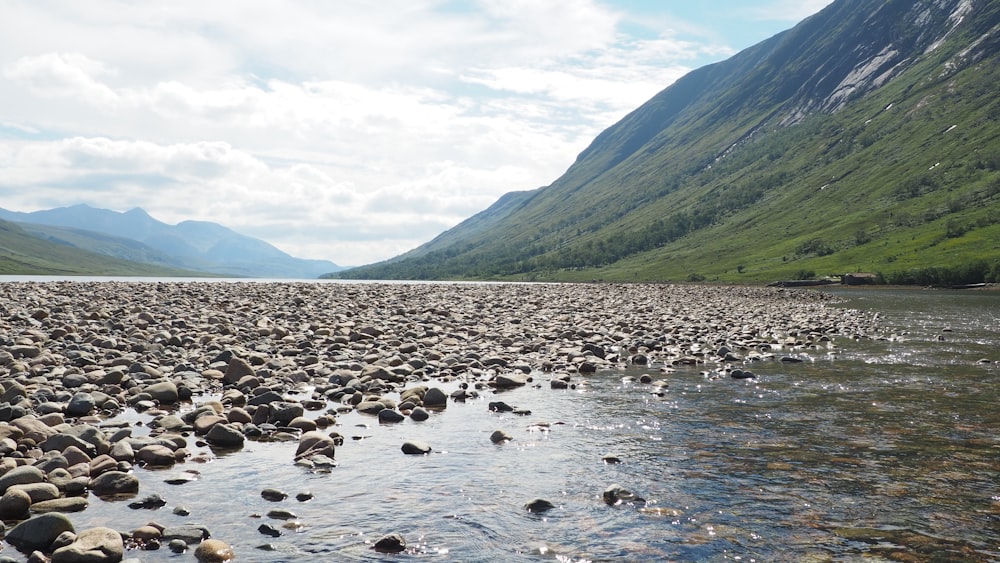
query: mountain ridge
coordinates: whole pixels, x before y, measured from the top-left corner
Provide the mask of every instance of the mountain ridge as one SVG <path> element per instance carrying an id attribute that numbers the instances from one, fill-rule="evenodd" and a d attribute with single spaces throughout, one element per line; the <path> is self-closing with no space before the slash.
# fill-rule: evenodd
<path id="1" fill-rule="evenodd" d="M 122 213 L 78 203 L 72 206 L 29 212 L 18 212 L 0 209 L 0 218 L 18 224 L 27 232 L 69 246 L 142 263 L 199 272 L 240 277 L 313 278 L 341 268 L 330 261 L 295 258 L 266 242 L 237 232 L 213 222 L 186 220 L 173 226 L 158 220 L 138 206 Z M 110 245 L 108 237 L 113 237 L 116 242 Z"/>
<path id="2" fill-rule="evenodd" d="M 1000 24 L 1000 2 L 959 0 L 872 3 L 859 0 L 837 0 L 796 26 L 720 62 L 690 72 L 597 136 L 563 175 L 546 187 L 499 199 L 497 203 L 422 246 L 390 260 L 340 273 L 349 278 L 656 279 L 701 278 L 758 281 L 791 274 L 865 269 L 898 271 L 999 260 L 996 244 L 977 249 L 977 240 L 998 232 L 995 156 L 1000 149 L 993 119 Z M 917 163 L 946 157 L 952 164 L 936 173 Z M 948 128 L 961 127 L 961 134 L 939 137 Z M 900 222 L 894 208 L 910 217 Z"/>

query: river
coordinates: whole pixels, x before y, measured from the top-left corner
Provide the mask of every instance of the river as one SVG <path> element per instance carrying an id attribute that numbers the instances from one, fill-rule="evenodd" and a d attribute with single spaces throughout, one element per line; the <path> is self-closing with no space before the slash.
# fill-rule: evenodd
<path id="1" fill-rule="evenodd" d="M 159 510 L 128 509 L 128 502 L 93 499 L 87 511 L 71 515 L 78 529 L 101 524 L 128 531 L 151 521 L 166 525 L 199 522 L 236 549 L 239 561 L 432 560 L 441 561 L 564 561 L 652 560 L 663 561 L 1000 561 L 1000 293 L 834 288 L 844 306 L 878 313 L 884 339 L 836 340 L 829 345 L 797 351 L 807 362 L 760 361 L 748 366 L 757 379 L 715 377 L 696 365 L 661 374 L 657 366 L 605 372 L 579 379 L 575 389 L 521 388 L 449 406 L 426 421 L 381 426 L 374 417 L 352 412 L 337 418 L 345 443 L 336 451 L 337 468 L 313 472 L 292 465 L 293 443 L 248 442 L 243 449 L 202 464 L 188 462 L 160 472 L 164 479 L 143 477 L 143 495 L 160 494 L 168 504 Z M 384 556 L 371 549 L 371 542 L 390 531 L 400 533 L 409 543 L 405 553 Z M 645 500 L 611 507 L 602 500 L 602 492 L 617 483 Z M 427 456 L 403 456 L 398 445 L 405 439 L 424 439 L 435 449 Z M 165 548 L 125 554 L 147 562 L 185 560 Z M 498 400 L 532 411 L 527 415 L 490 412 L 488 402 Z M 527 511 L 523 505 L 535 497 L 547 499 L 556 507 L 540 514 Z M 292 495 L 282 503 L 263 500 L 259 491 L 270 486 Z M 646 373 L 670 383 L 663 392 L 636 380 Z M 499 428 L 514 437 L 509 443 L 495 444 L 488 437 Z M 197 478 L 179 486 L 164 481 L 185 471 Z M 267 516 L 275 507 L 295 513 L 289 521 Z M 264 523 L 283 533 L 275 538 L 257 532 Z M 149 417 L 129 412 L 127 422 L 146 421 Z M 308 491 L 313 500 L 298 503 L 293 496 Z M 191 516 L 172 514 L 176 505 L 185 505 Z M 8 547 L 3 555 L 21 556 Z"/>

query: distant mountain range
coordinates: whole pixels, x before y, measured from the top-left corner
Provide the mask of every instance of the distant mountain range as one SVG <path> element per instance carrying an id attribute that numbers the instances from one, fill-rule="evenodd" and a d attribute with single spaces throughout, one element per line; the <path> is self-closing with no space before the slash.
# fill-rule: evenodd
<path id="1" fill-rule="evenodd" d="M 316 278 L 322 274 L 343 269 L 330 261 L 302 259 L 293 257 L 262 240 L 240 234 L 219 224 L 200 221 L 184 221 L 175 225 L 169 225 L 153 218 L 140 207 L 123 213 L 81 205 L 25 213 L 0 209 L 0 219 L 14 223 L 23 233 L 65 249 L 70 248 L 136 264 L 169 270 L 238 277 L 306 279 Z M 67 269 L 73 268 L 67 261 L 71 256 L 54 261 Z M 46 253 L 38 246 L 33 252 Z M 0 253 L 5 246 L 0 238 Z M 0 233 L 18 231 L 9 229 Z"/>
<path id="2" fill-rule="evenodd" d="M 836 0 L 800 24 L 716 64 L 693 70 L 599 135 L 564 174 L 547 187 L 505 194 L 492 206 L 414 250 L 387 261 L 341 272 L 340 277 L 377 279 L 678 280 L 768 281 L 858 271 L 883 273 L 888 281 L 1000 281 L 1000 0 L 924 0 L 902 1 Z"/>

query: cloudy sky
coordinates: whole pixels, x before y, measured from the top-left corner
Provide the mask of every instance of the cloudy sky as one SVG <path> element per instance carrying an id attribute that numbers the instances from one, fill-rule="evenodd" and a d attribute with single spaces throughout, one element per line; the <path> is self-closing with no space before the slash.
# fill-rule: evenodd
<path id="1" fill-rule="evenodd" d="M 597 134 L 688 71 L 725 58 L 789 27 L 828 4 L 830 0 L 407 0 L 175 0 L 155 2 L 132 0 L 0 0 L 0 208 L 29 211 L 84 203 L 121 212 L 140 206 L 160 221 L 208 220 L 265 240 L 298 257 L 328 259 L 342 265 L 359 265 L 395 256 L 422 243 L 490 205 L 505 192 L 539 187 L 553 182 Z"/>

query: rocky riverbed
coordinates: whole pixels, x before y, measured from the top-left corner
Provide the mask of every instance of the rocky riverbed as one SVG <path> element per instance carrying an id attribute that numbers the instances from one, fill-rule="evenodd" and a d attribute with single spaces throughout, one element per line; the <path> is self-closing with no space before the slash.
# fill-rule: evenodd
<path id="1" fill-rule="evenodd" d="M 220 538 L 201 525 L 163 526 L 154 521 L 135 529 L 120 529 L 112 523 L 76 529 L 67 514 L 86 511 L 92 499 L 118 499 L 137 509 L 161 507 L 166 501 L 143 490 L 155 468 L 192 466 L 209 460 L 213 452 L 237 452 L 252 440 L 288 442 L 287 462 L 310 472 L 335 467 L 337 448 L 344 442 L 337 417 L 358 410 L 385 424 L 426 420 L 454 401 L 488 397 L 490 410 L 517 410 L 492 394 L 503 388 L 529 386 L 544 394 L 585 384 L 590 373 L 630 365 L 645 366 L 645 383 L 668 388 L 671 371 L 681 365 L 701 366 L 710 377 L 752 379 L 754 361 L 802 361 L 797 351 L 833 347 L 832 339 L 867 337 L 873 333 L 875 318 L 832 306 L 828 294 L 776 288 L 665 285 L 372 284 L 229 282 L 27 282 L 0 284 L 0 513 L 8 542 L 32 561 L 118 561 L 155 548 L 189 553 L 200 562 L 234 559 L 233 538 Z M 371 548 L 392 553 L 406 548 L 406 539 L 389 529 Z M 404 443 L 398 455 L 424 455 L 435 445 L 415 440 Z M 288 497 L 284 490 L 254 491 L 270 502 Z M 535 498 L 522 509 L 541 512 L 552 503 Z M 628 499 L 629 491 L 609 488 L 603 498 Z M 281 534 L 280 529 L 262 523 L 262 536 Z M 143 413 L 141 429 L 124 413 Z M 498 430 L 489 439 L 503 443 L 506 435 Z"/>

